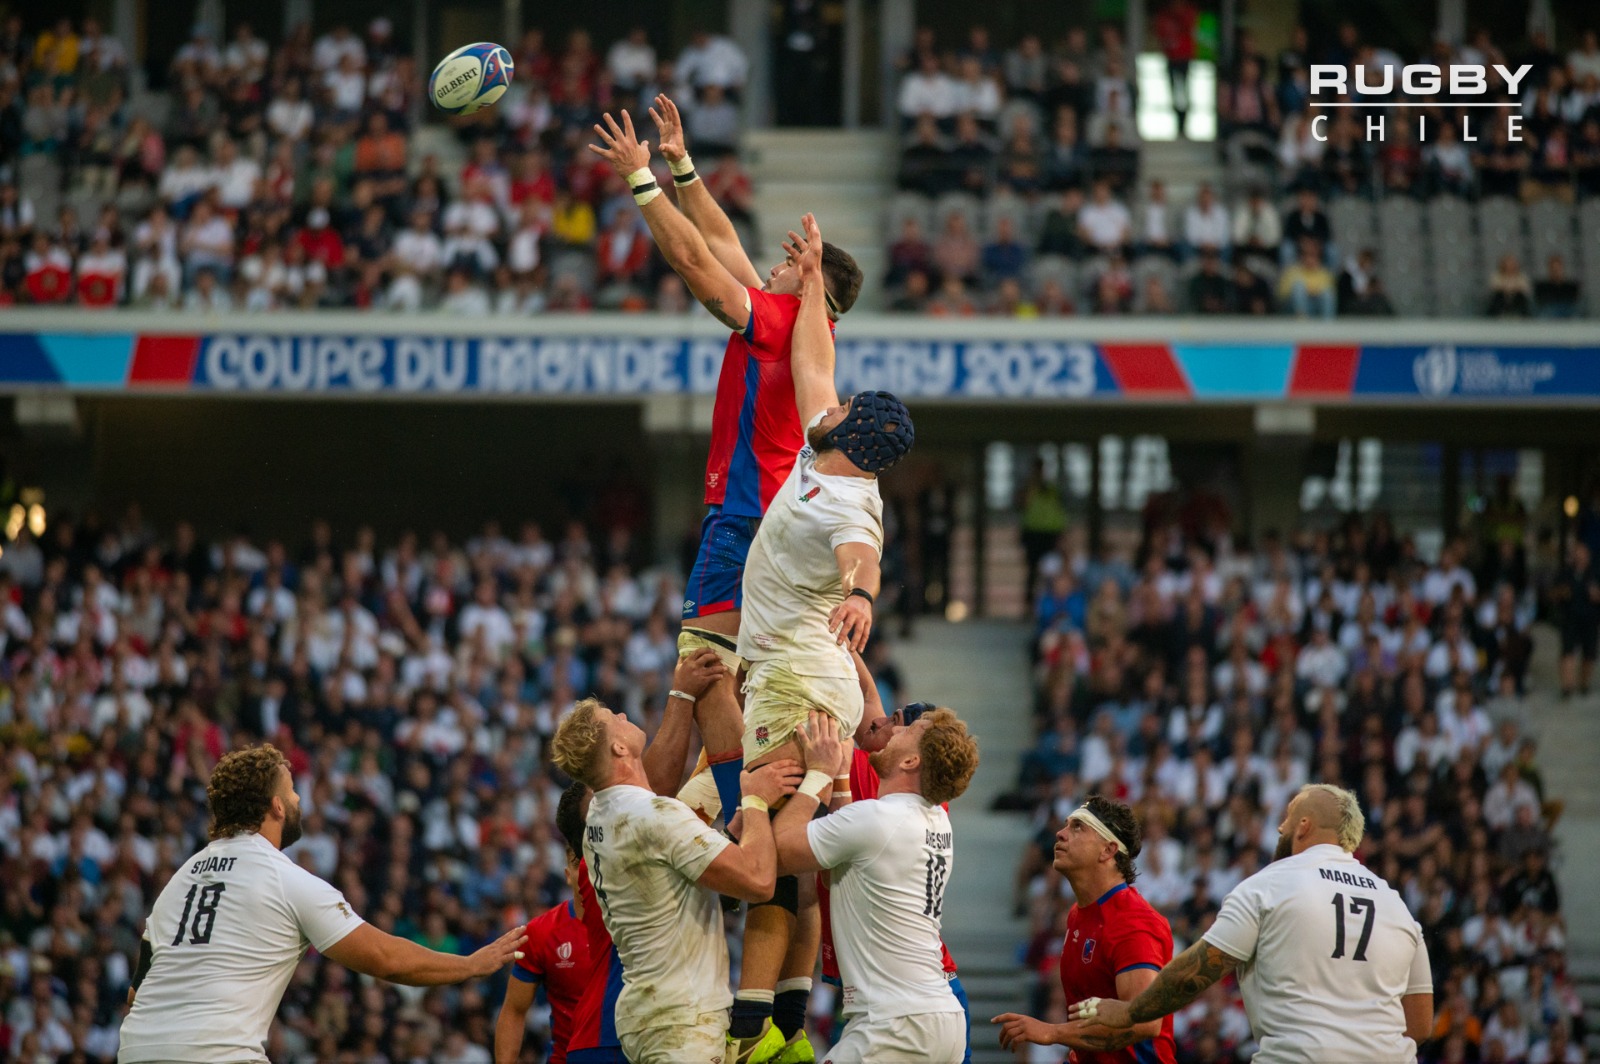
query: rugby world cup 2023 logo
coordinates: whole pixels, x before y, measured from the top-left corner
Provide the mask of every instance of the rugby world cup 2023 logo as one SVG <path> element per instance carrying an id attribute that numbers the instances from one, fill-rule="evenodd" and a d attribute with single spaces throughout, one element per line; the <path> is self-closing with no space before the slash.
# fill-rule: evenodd
<path id="1" fill-rule="evenodd" d="M 1451 394 L 1456 387 L 1458 372 L 1458 362 L 1455 348 L 1451 345 L 1439 345 L 1430 348 L 1413 361 L 1413 377 L 1418 389 L 1423 395 L 1436 397 Z"/>

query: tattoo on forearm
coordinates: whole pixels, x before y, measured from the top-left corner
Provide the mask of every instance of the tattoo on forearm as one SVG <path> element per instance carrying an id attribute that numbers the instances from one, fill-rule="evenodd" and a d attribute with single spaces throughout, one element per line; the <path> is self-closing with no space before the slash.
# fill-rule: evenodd
<path id="1" fill-rule="evenodd" d="M 1148 1022 L 1168 1015 L 1184 1007 L 1239 964 L 1238 960 L 1202 940 L 1196 942 L 1161 970 L 1155 980 L 1130 1004 L 1130 1016 L 1134 1023 Z"/>
<path id="2" fill-rule="evenodd" d="M 1144 1039 L 1131 1029 L 1110 1031 L 1102 1035 L 1082 1035 L 1076 1040 L 1080 1043 L 1077 1047 L 1093 1052 L 1104 1053 L 1116 1052 L 1128 1048 Z"/>
<path id="3" fill-rule="evenodd" d="M 719 298 L 712 298 L 704 301 L 704 305 L 715 318 L 731 329 L 738 331 L 740 327 L 723 309 L 723 300 Z"/>

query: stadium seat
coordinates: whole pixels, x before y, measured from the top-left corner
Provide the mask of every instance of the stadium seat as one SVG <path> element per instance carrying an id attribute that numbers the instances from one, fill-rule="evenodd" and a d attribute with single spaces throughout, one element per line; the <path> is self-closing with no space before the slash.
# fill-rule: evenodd
<path id="1" fill-rule="evenodd" d="M 1542 276 L 1550 255 L 1560 255 L 1570 272 L 1577 270 L 1576 253 L 1577 247 L 1572 206 L 1554 200 L 1543 200 L 1528 206 L 1527 214 L 1530 260 L 1524 265 L 1536 276 Z"/>
<path id="2" fill-rule="evenodd" d="M 1366 199 L 1346 196 L 1333 199 L 1328 206 L 1327 211 L 1334 241 L 1342 247 L 1348 249 L 1372 246 L 1375 227 L 1372 204 Z"/>
<path id="3" fill-rule="evenodd" d="M 964 215 L 969 231 L 975 236 L 981 233 L 982 206 L 978 198 L 970 193 L 956 192 L 947 192 L 938 197 L 933 207 L 933 234 L 942 231 L 950 215 L 958 213 Z"/>
<path id="4" fill-rule="evenodd" d="M 995 239 L 998 222 L 1002 218 L 1009 218 L 1013 224 L 1015 237 L 1028 244 L 1028 220 L 1029 214 L 1027 201 L 1010 193 L 992 195 L 984 204 L 983 215 L 982 240 L 988 241 Z"/>
<path id="5" fill-rule="evenodd" d="M 886 213 L 885 236 L 890 243 L 897 240 L 907 218 L 914 218 L 920 226 L 926 239 L 932 232 L 932 207 L 927 198 L 916 193 L 908 192 L 899 192 L 891 199 Z"/>
<path id="6" fill-rule="evenodd" d="M 1507 253 L 1516 254 L 1526 269 L 1529 263 L 1527 243 L 1524 230 L 1521 204 L 1507 197 L 1495 197 L 1480 202 L 1477 209 L 1478 226 L 1485 269 L 1492 270 L 1496 262 Z"/>
<path id="7" fill-rule="evenodd" d="M 1079 298 L 1077 267 L 1071 260 L 1061 256 L 1043 255 L 1033 259 L 1028 268 L 1027 277 L 1031 290 L 1036 293 L 1047 280 L 1055 280 L 1061 285 L 1062 289 L 1075 299 Z"/>

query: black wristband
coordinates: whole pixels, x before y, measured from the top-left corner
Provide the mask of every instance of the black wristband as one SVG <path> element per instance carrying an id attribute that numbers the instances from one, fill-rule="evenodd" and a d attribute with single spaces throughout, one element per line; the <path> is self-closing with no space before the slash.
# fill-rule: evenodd
<path id="1" fill-rule="evenodd" d="M 850 596 L 859 596 L 866 599 L 871 604 L 875 604 L 875 598 L 871 593 L 860 587 L 854 587 L 849 593 Z"/>
<path id="2" fill-rule="evenodd" d="M 699 179 L 695 169 L 691 169 L 682 174 L 673 174 L 673 180 L 675 185 L 680 187 L 688 185 Z"/>

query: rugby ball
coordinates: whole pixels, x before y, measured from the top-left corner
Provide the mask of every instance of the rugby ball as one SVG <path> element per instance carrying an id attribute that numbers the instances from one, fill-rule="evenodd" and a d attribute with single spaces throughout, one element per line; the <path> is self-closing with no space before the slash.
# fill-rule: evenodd
<path id="1" fill-rule="evenodd" d="M 451 115 L 468 115 L 494 103 L 506 92 L 512 79 L 514 65 L 511 55 L 503 46 L 490 42 L 478 42 L 461 47 L 447 55 L 434 69 L 429 82 L 428 91 L 433 104 L 441 110 Z"/>

